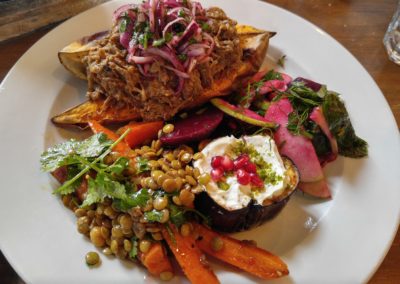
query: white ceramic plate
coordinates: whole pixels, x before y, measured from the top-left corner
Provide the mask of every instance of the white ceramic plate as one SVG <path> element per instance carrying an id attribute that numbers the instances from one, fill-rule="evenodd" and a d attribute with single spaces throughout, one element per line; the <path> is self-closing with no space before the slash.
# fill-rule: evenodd
<path id="1" fill-rule="evenodd" d="M 287 55 L 286 72 L 294 76 L 300 75 L 326 84 L 343 95 L 357 133 L 369 142 L 370 158 L 360 160 L 340 159 L 326 169 L 333 196 L 332 201 L 321 201 L 296 195 L 282 213 L 271 222 L 249 232 L 237 234 L 238 238 L 255 239 L 259 245 L 281 256 L 289 265 L 291 275 L 275 282 L 280 283 L 357 283 L 367 281 L 383 259 L 392 240 L 399 222 L 400 196 L 398 177 L 400 166 L 400 147 L 398 130 L 389 108 L 381 92 L 368 74 L 350 53 L 322 30 L 297 16 L 277 7 L 256 1 L 235 0 L 203 1 L 204 6 L 216 5 L 224 8 L 228 15 L 242 23 L 279 32 L 272 40 L 267 62 L 275 62 L 283 53 Z M 0 166 L 0 247 L 12 265 L 25 281 L 32 283 L 155 283 L 155 279 L 148 277 L 144 269 L 102 256 L 102 266 L 95 269 L 89 269 L 84 263 L 84 254 L 95 248 L 77 232 L 73 214 L 64 208 L 58 198 L 51 194 L 54 182 L 48 175 L 39 172 L 39 156 L 45 148 L 55 143 L 80 134 L 55 128 L 48 120 L 51 116 L 83 100 L 85 92 L 85 83 L 73 78 L 58 62 L 57 51 L 70 42 L 85 35 L 110 28 L 112 11 L 125 1 L 115 1 L 97 7 L 75 17 L 59 26 L 41 39 L 14 66 L 1 86 L 0 95 L 0 155 L 2 162 Z M 251 283 L 261 281 L 229 266 L 212 262 L 221 283 Z M 176 276 L 175 282 L 182 281 Z"/>

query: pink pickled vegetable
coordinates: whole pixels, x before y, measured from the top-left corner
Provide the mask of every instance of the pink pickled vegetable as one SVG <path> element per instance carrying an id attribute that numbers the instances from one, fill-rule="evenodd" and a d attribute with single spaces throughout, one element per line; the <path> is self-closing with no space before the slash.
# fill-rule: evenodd
<path id="1" fill-rule="evenodd" d="M 335 160 L 338 154 L 338 147 L 336 138 L 333 136 L 329 128 L 329 126 L 326 120 L 321 107 L 315 107 L 311 113 L 310 115 L 310 119 L 316 123 L 322 130 L 329 140 L 332 152 L 333 155 L 330 158 L 328 162 Z"/>
<path id="2" fill-rule="evenodd" d="M 212 107 L 200 114 L 195 114 L 184 119 L 177 121 L 174 125 L 174 130 L 172 133 L 165 135 L 160 138 L 161 142 L 166 145 L 178 145 L 195 141 L 199 141 L 209 136 L 217 127 L 221 122 L 223 118 L 223 113 L 216 108 Z"/>
<path id="3" fill-rule="evenodd" d="M 280 153 L 285 156 L 291 159 L 299 170 L 301 183 L 299 184 L 299 188 L 303 191 L 311 195 L 322 198 L 328 198 L 331 196 L 320 164 L 316 153 L 311 141 L 303 136 L 291 134 L 286 127 L 288 120 L 288 116 L 293 110 L 290 102 L 287 98 L 283 98 L 276 102 L 272 102 L 266 113 L 265 118 L 280 125 L 279 129 L 274 133 L 274 138 L 278 146 L 280 144 Z"/>

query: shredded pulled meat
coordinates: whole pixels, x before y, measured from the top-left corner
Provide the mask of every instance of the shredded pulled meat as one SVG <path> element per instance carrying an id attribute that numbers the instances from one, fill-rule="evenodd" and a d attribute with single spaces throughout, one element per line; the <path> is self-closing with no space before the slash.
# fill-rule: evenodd
<path id="1" fill-rule="evenodd" d="M 174 72 L 164 67 L 163 60 L 154 61 L 150 66 L 146 77 L 142 74 L 135 63 L 128 63 L 126 59 L 128 54 L 127 50 L 120 44 L 120 33 L 116 24 L 107 37 L 100 40 L 96 46 L 91 49 L 88 55 L 83 58 L 83 62 L 87 65 L 88 85 L 88 90 L 87 94 L 91 100 L 105 99 L 106 106 L 119 107 L 127 105 L 139 113 L 145 121 L 160 120 L 167 120 L 174 116 L 179 110 L 199 96 L 207 89 L 211 88 L 214 82 L 220 80 L 230 72 L 235 72 L 235 68 L 240 64 L 243 52 L 239 43 L 239 38 L 235 28 L 236 22 L 227 17 L 223 10 L 215 6 L 206 10 L 209 27 L 209 33 L 215 41 L 215 46 L 207 61 L 197 64 L 189 74 L 189 78 L 185 79 L 182 90 L 177 94 L 176 90 L 179 82 L 178 77 Z"/>

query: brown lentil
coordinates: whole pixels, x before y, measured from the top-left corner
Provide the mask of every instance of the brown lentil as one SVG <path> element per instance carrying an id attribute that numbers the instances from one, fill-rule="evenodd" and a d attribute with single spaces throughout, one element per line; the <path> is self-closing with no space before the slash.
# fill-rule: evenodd
<path id="1" fill-rule="evenodd" d="M 65 195 L 63 196 L 62 197 L 62 201 L 65 207 L 69 207 L 70 201 L 71 203 L 72 196 L 70 195 Z"/>
<path id="2" fill-rule="evenodd" d="M 171 178 L 168 178 L 164 180 L 162 184 L 162 188 L 168 193 L 171 193 L 177 190 L 177 184 L 175 180 Z"/>
<path id="3" fill-rule="evenodd" d="M 184 169 L 179 169 L 178 171 L 178 175 L 181 177 L 185 177 L 186 175 L 186 173 Z"/>
<path id="4" fill-rule="evenodd" d="M 180 158 L 181 162 L 188 164 L 192 159 L 192 155 L 189 153 L 185 152 Z"/>
<path id="5" fill-rule="evenodd" d="M 223 240 L 219 237 L 214 237 L 211 241 L 211 249 L 214 251 L 219 251 L 223 249 L 224 245 L 224 244 Z"/>
<path id="6" fill-rule="evenodd" d="M 210 174 L 206 173 L 201 174 L 198 178 L 198 182 L 203 185 L 205 185 L 209 183 L 211 179 L 211 178 Z"/>
<path id="7" fill-rule="evenodd" d="M 162 128 L 164 129 L 162 129 L 164 133 L 168 134 L 173 132 L 174 130 L 174 125 L 172 124 L 167 124 Z"/>
<path id="8" fill-rule="evenodd" d="M 104 211 L 104 215 L 105 215 L 111 219 L 112 219 L 116 218 L 118 214 L 117 213 L 111 206 L 109 206 L 105 208 Z"/>
<path id="9" fill-rule="evenodd" d="M 160 164 L 159 165 L 158 161 L 154 160 L 150 160 L 148 163 L 149 167 L 154 170 L 155 169 L 159 168 Z"/>
<path id="10" fill-rule="evenodd" d="M 197 181 L 191 176 L 190 175 L 186 175 L 185 178 L 188 183 L 193 186 L 196 186 L 197 185 Z"/>
<path id="11" fill-rule="evenodd" d="M 161 233 L 157 232 L 158 233 L 152 233 L 152 238 L 157 241 L 159 241 L 163 240 L 163 237 Z"/>
<path id="12" fill-rule="evenodd" d="M 183 206 L 191 207 L 193 204 L 194 198 L 195 198 L 194 194 L 189 191 L 190 190 L 185 189 L 181 191 L 180 190 L 179 198 Z"/>
<path id="13" fill-rule="evenodd" d="M 120 223 L 122 229 L 125 230 L 131 230 L 132 228 L 133 221 L 132 220 L 130 216 L 125 214 L 124 215 L 123 214 L 119 220 L 119 224 Z"/>
<path id="14" fill-rule="evenodd" d="M 174 276 L 174 274 L 172 272 L 168 271 L 163 271 L 165 272 L 161 272 L 160 275 L 160 280 L 165 281 L 170 281 Z"/>
<path id="15" fill-rule="evenodd" d="M 123 237 L 123 233 L 120 225 L 116 225 L 118 226 L 114 226 L 111 231 L 111 236 L 115 238 L 121 238 Z"/>
<path id="16" fill-rule="evenodd" d="M 175 158 L 173 153 L 172 152 L 168 152 L 164 157 L 166 159 L 170 162 L 172 162 Z"/>
<path id="17" fill-rule="evenodd" d="M 190 223 L 186 223 L 182 225 L 180 229 L 180 232 L 183 237 L 186 237 L 190 235 L 192 230 L 192 227 Z"/>
<path id="18" fill-rule="evenodd" d="M 76 217 L 81 217 L 86 215 L 86 210 L 82 208 L 77 208 L 79 209 L 76 209 L 74 213 Z"/>
<path id="19" fill-rule="evenodd" d="M 172 199 L 175 204 L 179 206 L 183 205 L 182 204 L 178 196 L 173 196 Z"/>
<path id="20" fill-rule="evenodd" d="M 85 258 L 87 265 L 92 266 L 99 264 L 100 260 L 100 257 L 98 253 L 96 252 L 88 252 L 85 257 Z"/>
<path id="21" fill-rule="evenodd" d="M 144 239 L 139 242 L 139 249 L 142 253 L 146 253 L 150 250 L 151 244 L 152 243 L 148 240 Z"/>
<path id="22" fill-rule="evenodd" d="M 167 207 L 168 205 L 168 198 L 165 196 L 161 196 L 157 197 L 153 202 L 153 205 L 154 209 L 159 210 L 161 210 Z"/>
<path id="23" fill-rule="evenodd" d="M 110 248 L 108 247 L 105 248 L 101 251 L 106 255 L 112 255 L 112 252 Z"/>
<path id="24" fill-rule="evenodd" d="M 113 239 L 115 240 L 111 240 L 110 248 L 113 254 L 114 253 L 116 255 L 118 251 L 118 247 L 119 247 L 117 240 Z"/>
<path id="25" fill-rule="evenodd" d="M 132 249 L 132 244 L 129 240 L 125 239 L 123 242 L 123 246 L 125 251 L 130 252 Z"/>
<path id="26" fill-rule="evenodd" d="M 163 209 L 162 211 L 161 209 L 162 216 L 160 222 L 160 223 L 164 223 L 168 222 L 170 214 L 169 215 L 169 210 L 167 209 Z"/>
<path id="27" fill-rule="evenodd" d="M 90 234 L 90 239 L 93 244 L 98 247 L 103 247 L 105 244 L 105 240 L 102 235 L 101 232 L 101 227 L 97 226 L 95 226 L 91 229 Z"/>
<path id="28" fill-rule="evenodd" d="M 88 233 L 90 229 L 89 224 L 90 226 L 90 221 L 88 217 L 86 216 L 82 216 L 77 219 L 77 226 L 78 232 L 82 234 L 86 234 Z"/>
<path id="29" fill-rule="evenodd" d="M 109 238 L 110 234 L 110 230 L 109 229 L 105 227 L 101 227 L 101 234 L 104 239 L 105 239 Z"/>

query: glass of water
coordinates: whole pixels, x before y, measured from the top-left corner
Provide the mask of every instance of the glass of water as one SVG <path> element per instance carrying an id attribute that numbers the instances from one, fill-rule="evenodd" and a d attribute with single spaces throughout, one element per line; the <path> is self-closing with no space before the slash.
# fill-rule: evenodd
<path id="1" fill-rule="evenodd" d="M 383 41 L 390 59 L 391 60 L 396 63 L 400 65 L 400 0 L 397 6 L 397 9 L 389 25 Z"/>

